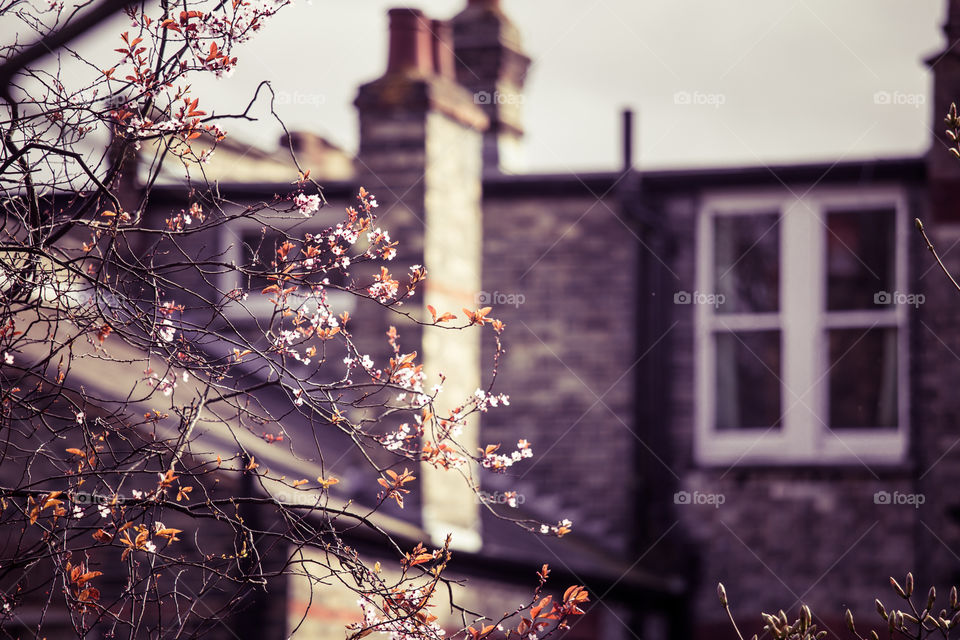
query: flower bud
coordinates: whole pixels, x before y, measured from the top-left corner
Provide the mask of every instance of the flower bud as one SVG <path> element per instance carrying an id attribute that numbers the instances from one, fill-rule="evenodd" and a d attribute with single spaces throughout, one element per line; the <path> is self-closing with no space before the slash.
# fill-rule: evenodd
<path id="1" fill-rule="evenodd" d="M 888 617 L 884 607 L 879 599 L 876 599 L 875 602 L 877 611 L 885 621 Z"/>
<path id="2" fill-rule="evenodd" d="M 914 579 L 911 573 L 907 573 L 905 580 L 905 585 L 904 589 L 906 597 L 910 597 L 912 595 L 914 588 Z"/>
<path id="3" fill-rule="evenodd" d="M 936 598 L 936 592 L 935 587 L 931 586 L 928 594 L 928 598 L 926 608 L 928 611 L 933 609 L 932 608 Z"/>
<path id="4" fill-rule="evenodd" d="M 780 632 L 778 619 L 773 616 L 769 614 L 763 613 L 762 615 L 771 632 L 773 632 L 775 636 L 779 636 Z"/>
<path id="5" fill-rule="evenodd" d="M 853 615 L 850 609 L 847 609 L 844 616 L 846 624 L 850 631 L 855 633 L 854 620 Z"/>
<path id="6" fill-rule="evenodd" d="M 949 597 L 950 605 L 952 609 L 958 609 L 958 596 L 957 587 L 953 586 L 950 591 Z"/>
<path id="7" fill-rule="evenodd" d="M 890 580 L 891 585 L 899 596 L 903 598 L 907 597 L 904 590 L 895 579 L 891 575 Z"/>
<path id="8" fill-rule="evenodd" d="M 717 592 L 721 605 L 726 608 L 728 605 L 728 601 L 725 589 L 722 583 L 718 583 Z"/>

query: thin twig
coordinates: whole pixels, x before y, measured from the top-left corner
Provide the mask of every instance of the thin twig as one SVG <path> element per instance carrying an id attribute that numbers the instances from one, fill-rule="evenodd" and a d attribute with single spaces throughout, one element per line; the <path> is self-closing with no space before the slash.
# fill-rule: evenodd
<path id="1" fill-rule="evenodd" d="M 925 232 L 923 224 L 919 218 L 915 218 L 915 224 L 927 245 L 927 248 L 932 254 L 942 270 L 956 289 L 960 292 L 960 286 L 945 266 L 930 240 Z"/>

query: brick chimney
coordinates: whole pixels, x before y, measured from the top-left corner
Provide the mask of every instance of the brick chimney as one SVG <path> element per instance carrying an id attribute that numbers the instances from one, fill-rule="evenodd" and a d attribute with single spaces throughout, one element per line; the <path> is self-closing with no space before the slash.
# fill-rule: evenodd
<path id="1" fill-rule="evenodd" d="M 398 8 L 389 11 L 389 48 L 387 74 L 398 73 L 426 76 L 433 72 L 433 47 L 430 23 L 421 11 L 414 9 Z"/>
<path id="2" fill-rule="evenodd" d="M 360 142 L 357 163 L 360 184 L 378 197 L 380 224 L 399 244 L 399 257 L 389 266 L 394 273 L 403 273 L 409 264 L 423 264 L 429 273 L 424 294 L 413 299 L 426 319 L 425 305 L 462 314 L 460 308 L 477 308 L 475 298 L 481 287 L 481 211 L 482 133 L 488 126 L 488 118 L 469 93 L 455 81 L 448 26 L 428 20 L 418 9 L 394 9 L 390 11 L 390 48 L 386 74 L 360 88 L 356 100 L 360 123 Z M 451 409 L 480 387 L 480 333 L 475 331 L 420 330 L 417 326 L 403 326 L 393 315 L 382 319 L 398 326 L 405 351 L 418 350 L 432 386 L 441 372 L 450 376 L 440 397 L 440 411 Z M 422 521 L 435 543 L 440 543 L 452 532 L 454 547 L 473 550 L 480 548 L 480 516 L 476 497 L 457 474 L 424 467 L 418 475 L 422 483 Z M 471 452 L 479 447 L 477 423 L 464 430 L 461 442 Z M 421 334 L 421 345 L 413 342 Z"/>
<path id="3" fill-rule="evenodd" d="M 934 90 L 932 127 L 934 135 L 927 157 L 928 181 L 930 192 L 930 206 L 933 219 L 945 222 L 960 223 L 960 161 L 948 151 L 951 142 L 944 133 L 946 126 L 944 119 L 952 102 L 960 105 L 960 53 L 953 47 L 960 35 L 960 0 L 947 0 L 947 18 L 943 28 L 946 39 L 945 50 L 925 60 L 933 73 Z"/>
<path id="4" fill-rule="evenodd" d="M 524 84 L 531 60 L 524 52 L 519 31 L 503 11 L 499 0 L 469 0 L 467 7 L 452 20 L 454 36 L 458 81 L 471 92 L 490 120 L 490 126 L 484 137 L 484 171 L 490 173 L 518 173 L 525 169 L 522 141 L 524 131 L 523 122 Z"/>

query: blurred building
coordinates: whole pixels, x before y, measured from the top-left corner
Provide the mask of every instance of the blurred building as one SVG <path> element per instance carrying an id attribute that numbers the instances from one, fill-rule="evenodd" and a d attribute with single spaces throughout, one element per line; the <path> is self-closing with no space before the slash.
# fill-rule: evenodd
<path id="1" fill-rule="evenodd" d="M 403 11 L 393 12 L 389 67 L 383 78 L 362 88 L 357 102 L 362 126 L 357 180 L 383 196 L 386 225 L 400 224 L 426 238 L 426 265 L 433 241 L 480 254 L 480 277 L 454 276 L 444 289 L 451 306 L 489 305 L 508 326 L 497 385 L 512 396 L 511 408 L 483 417 L 483 441 L 498 442 L 526 436 L 537 446 L 537 462 L 507 483 L 520 489 L 530 509 L 572 518 L 580 535 L 618 558 L 621 566 L 684 578 L 686 630 L 674 610 L 626 622 L 628 636 L 720 638 L 733 635 L 715 594 L 722 580 L 749 635 L 761 628 L 759 613 L 810 604 L 823 627 L 841 636 L 843 611 L 850 606 L 861 625 L 881 627 L 872 600 L 891 601 L 887 578 L 913 571 L 920 585 L 934 584 L 943 595 L 960 577 L 960 503 L 951 488 L 960 476 L 958 395 L 949 391 L 960 376 L 960 295 L 938 269 L 913 223 L 921 217 L 952 272 L 959 273 L 960 163 L 948 152 L 949 140 L 938 133 L 928 156 L 683 171 L 637 171 L 632 165 L 628 116 L 622 167 L 603 173 L 542 175 L 522 172 L 523 90 L 528 64 L 517 30 L 495 0 L 473 0 L 451 21 L 453 45 L 439 26 Z M 949 49 L 929 61 L 935 80 L 934 121 L 939 123 L 960 92 L 960 55 Z M 960 36 L 960 2 L 953 1 L 945 28 L 950 43 Z"/>
<path id="2" fill-rule="evenodd" d="M 511 395 L 511 407 L 484 415 L 478 443 L 531 440 L 536 458 L 511 476 L 489 479 L 489 491 L 517 490 L 524 500 L 518 512 L 547 521 L 574 520 L 574 534 L 551 544 L 508 527 L 477 507 L 472 496 L 426 474 L 418 513 L 402 515 L 410 537 L 456 535 L 463 576 L 476 579 L 475 597 L 522 592 L 531 571 L 547 561 L 566 578 L 592 587 L 591 613 L 572 630 L 576 638 L 723 638 L 733 636 L 716 596 L 716 582 L 724 583 L 746 635 L 761 631 L 760 613 L 811 605 L 820 625 L 840 637 L 847 606 L 866 627 L 880 627 L 872 599 L 890 600 L 887 579 L 913 570 L 919 584 L 944 594 L 960 577 L 960 500 L 953 489 L 960 480 L 960 395 L 952 390 L 960 369 L 960 294 L 937 267 L 913 224 L 921 217 L 951 272 L 960 274 L 960 163 L 946 151 L 951 142 L 938 133 L 927 156 L 717 169 L 642 171 L 632 167 L 628 116 L 622 167 L 586 174 L 535 174 L 522 172 L 524 82 L 530 63 L 519 33 L 497 0 L 473 0 L 449 22 L 433 21 L 411 8 L 391 10 L 387 72 L 359 89 L 360 147 L 355 159 L 309 133 L 294 133 L 284 143 L 323 185 L 330 205 L 309 224 L 332 222 L 360 184 L 378 196 L 380 223 L 400 242 L 402 264 L 424 264 L 431 274 L 422 304 L 450 310 L 488 306 L 506 323 L 506 357 L 498 366 L 496 388 Z M 238 146 L 229 150 L 230 174 L 260 178 L 219 185 L 223 194 L 241 205 L 290 191 L 289 153 L 262 156 Z M 492 367 L 493 343 L 436 340 L 424 334 L 419 348 L 429 369 L 457 367 L 462 386 L 447 394 L 470 393 Z M 935 123 L 960 94 L 960 54 L 949 49 L 932 59 Z M 348 604 L 324 607 L 312 633 L 318 637 L 340 628 Z M 183 191 L 174 179 L 156 188 L 157 215 L 182 204 Z M 960 0 L 951 0 L 945 30 L 950 43 L 960 36 Z M 244 228 L 220 239 L 219 252 L 242 251 Z"/>

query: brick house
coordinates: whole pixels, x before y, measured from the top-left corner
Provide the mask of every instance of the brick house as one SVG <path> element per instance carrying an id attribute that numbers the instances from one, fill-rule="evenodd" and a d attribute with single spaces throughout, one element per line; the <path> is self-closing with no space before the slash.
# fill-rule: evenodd
<path id="1" fill-rule="evenodd" d="M 842 612 L 850 606 L 861 625 L 875 625 L 874 596 L 890 602 L 886 578 L 913 570 L 920 585 L 935 584 L 941 594 L 960 578 L 958 505 L 949 488 L 959 473 L 955 400 L 947 386 L 958 366 L 957 293 L 933 262 L 912 221 L 921 217 L 952 272 L 960 272 L 960 259 L 949 252 L 958 240 L 960 168 L 940 134 L 926 156 L 783 166 L 637 172 L 626 143 L 624 169 L 583 175 L 521 173 L 516 162 L 523 131 L 521 91 L 529 62 L 516 29 L 495 0 L 473 0 L 452 21 L 454 61 L 443 57 L 443 30 L 420 19 L 401 29 L 404 12 L 392 13 L 391 60 L 381 86 L 403 71 L 437 84 L 416 97 L 468 125 L 482 128 L 482 119 L 464 115 L 471 104 L 446 102 L 450 65 L 490 123 L 469 141 L 452 142 L 449 127 L 385 126 L 402 120 L 394 92 L 362 88 L 357 102 L 362 122 L 358 177 L 388 203 L 399 201 L 425 215 L 428 239 L 431 215 L 450 217 L 473 206 L 479 172 L 482 235 L 472 226 L 451 222 L 448 241 L 478 236 L 482 244 L 478 299 L 488 301 L 509 327 L 498 383 L 515 398 L 509 411 L 484 417 L 484 440 L 500 441 L 522 432 L 539 446 L 535 468 L 514 480 L 534 508 L 567 513 L 592 542 L 632 565 L 685 579 L 688 630 L 671 611 L 626 624 L 638 637 L 724 637 L 732 634 L 714 591 L 723 580 L 748 633 L 759 630 L 759 612 L 810 604 L 824 628 L 843 635 Z M 948 50 L 928 61 L 935 79 L 934 122 L 960 94 L 960 57 Z M 431 208 L 466 166 L 471 179 L 453 185 L 461 206 Z M 960 34 L 960 2 L 952 1 L 945 29 L 950 43 Z M 443 170 L 431 166 L 431 153 L 440 149 Z M 468 294 L 478 280 L 456 277 Z M 427 39 L 435 37 L 433 70 Z"/>
<path id="2" fill-rule="evenodd" d="M 960 506 L 949 488 L 960 474 L 956 400 L 946 382 L 960 374 L 957 293 L 934 265 L 912 222 L 920 216 L 951 270 L 960 273 L 960 259 L 949 250 L 960 240 L 960 210 L 950 196 L 960 191 L 960 167 L 939 135 L 926 156 L 739 168 L 645 171 L 632 167 L 629 114 L 625 115 L 624 164 L 617 170 L 584 174 L 522 173 L 523 89 L 529 63 L 519 32 L 496 0 L 472 0 L 448 23 L 431 21 L 415 10 L 392 10 L 387 72 L 359 90 L 360 145 L 353 179 L 325 181 L 329 201 L 344 201 L 359 183 L 379 195 L 383 223 L 435 277 L 425 299 L 439 308 L 489 304 L 508 327 L 497 385 L 512 396 L 511 408 L 483 417 L 482 440 L 507 442 L 521 434 L 537 446 L 536 462 L 513 477 L 490 479 L 490 491 L 518 488 L 531 514 L 574 519 L 579 542 L 611 559 L 612 567 L 660 576 L 659 588 L 611 605 L 591 631 L 605 637 L 731 637 L 731 630 L 716 597 L 716 583 L 723 580 L 747 635 L 760 631 L 759 612 L 811 605 L 822 626 L 842 636 L 844 610 L 850 606 L 861 626 L 875 626 L 874 596 L 890 602 L 886 578 L 914 571 L 920 585 L 934 584 L 942 594 L 959 578 Z M 427 482 L 421 523 L 427 532 L 475 532 L 476 553 L 498 553 L 497 525 L 467 508 L 459 495 Z M 934 116 L 936 123 L 960 94 L 960 57 L 949 50 L 929 61 L 935 79 Z M 951 42 L 960 35 L 960 2 L 953 0 L 944 30 Z M 457 354 L 488 366 L 493 345 L 484 343 Z M 423 344 L 439 367 L 454 347 Z M 272 193 L 270 185 L 246 186 L 252 192 Z M 679 604 L 664 595 L 684 591 Z"/>
<path id="3" fill-rule="evenodd" d="M 351 172 L 344 169 L 343 152 L 305 133 L 294 134 L 296 151 L 333 169 L 321 181 L 335 212 L 361 184 L 379 196 L 381 222 L 402 245 L 401 261 L 426 265 L 432 276 L 422 303 L 452 309 L 489 304 L 508 327 L 496 385 L 513 398 L 509 410 L 486 414 L 480 427 L 483 442 L 531 439 L 538 457 L 514 476 L 489 479 L 489 491 L 519 489 L 525 512 L 548 521 L 569 516 L 576 530 L 559 545 L 520 535 L 476 509 L 473 498 L 426 474 L 420 503 L 393 524 L 411 538 L 457 535 L 461 574 L 473 581 L 475 600 L 521 592 L 529 571 L 544 562 L 592 588 L 594 605 L 573 633 L 582 638 L 724 638 L 732 635 L 714 588 L 723 581 L 747 637 L 760 629 L 759 612 L 811 605 L 820 625 L 842 638 L 844 609 L 851 607 L 860 627 L 879 627 L 872 599 L 892 602 L 886 579 L 913 571 L 921 588 L 933 583 L 941 594 L 960 579 L 960 502 L 957 498 L 960 399 L 948 382 L 960 378 L 960 296 L 932 261 L 912 222 L 920 217 L 952 273 L 960 273 L 960 204 L 960 166 L 938 134 L 926 156 L 775 166 L 659 171 L 633 169 L 628 142 L 622 168 L 589 174 L 528 174 L 519 171 L 523 134 L 522 93 L 529 63 L 516 27 L 495 0 L 473 0 L 448 23 L 429 21 L 419 10 L 392 10 L 387 73 L 359 89 L 360 147 Z M 492 345 L 421 337 L 420 350 L 431 369 L 470 361 L 451 397 L 475 388 L 490 365 Z M 929 61 L 934 78 L 934 122 L 960 97 L 960 55 L 949 50 Z M 256 201 L 288 187 L 288 180 L 220 184 L 222 192 L 236 202 Z M 338 637 L 346 604 L 332 602 L 311 622 L 310 635 Z M 274 611 L 281 596 L 290 620 L 300 613 L 297 582 L 273 590 L 262 611 Z M 172 181 L 155 189 L 155 215 L 181 205 L 182 189 Z M 239 228 L 211 243 L 210 251 L 240 252 L 248 229 Z M 950 0 L 945 32 L 950 43 L 960 36 L 960 0 Z M 267 164 L 281 172 L 275 159 L 246 156 L 253 177 Z M 252 617 L 244 627 L 268 629 L 269 623 Z M 373 315 L 370 335 L 383 323 Z"/>

